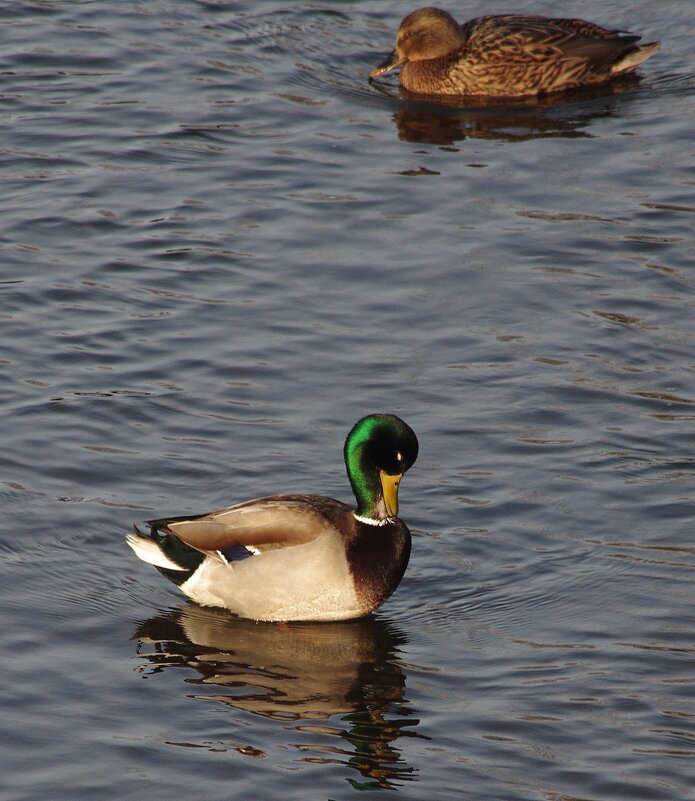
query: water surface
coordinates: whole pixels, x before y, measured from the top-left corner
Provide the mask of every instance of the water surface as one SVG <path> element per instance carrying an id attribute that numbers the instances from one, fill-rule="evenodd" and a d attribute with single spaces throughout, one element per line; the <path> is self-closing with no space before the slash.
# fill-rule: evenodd
<path id="1" fill-rule="evenodd" d="M 688 3 L 521 3 L 520 10 L 573 14 L 663 40 L 663 50 L 620 90 L 568 96 L 561 104 L 440 106 L 402 99 L 392 78 L 370 87 L 365 76 L 390 48 L 404 8 L 395 3 L 152 2 L 17 2 L 3 6 L 0 273 L 3 530 L 0 539 L 3 676 L 2 796 L 20 801 L 56 796 L 91 799 L 447 799 L 682 801 L 692 796 L 695 768 L 693 581 L 695 362 L 693 271 L 695 82 Z M 341 456 L 343 438 L 356 418 L 373 411 L 398 412 L 420 436 L 420 458 L 401 486 L 401 513 L 415 534 L 410 567 L 396 595 L 370 620 L 330 625 L 260 625 L 194 606 L 131 553 L 122 538 L 135 519 L 212 509 L 262 494 L 309 491 L 349 499 Z"/>

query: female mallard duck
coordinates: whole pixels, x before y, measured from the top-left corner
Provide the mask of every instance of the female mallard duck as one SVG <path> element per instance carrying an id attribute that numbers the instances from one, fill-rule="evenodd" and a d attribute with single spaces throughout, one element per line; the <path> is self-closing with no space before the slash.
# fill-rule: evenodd
<path id="1" fill-rule="evenodd" d="M 609 30 L 579 19 L 562 19 L 521 15 L 500 15 L 477 17 L 460 26 L 446 11 L 430 7 L 414 11 L 403 19 L 398 30 L 396 47 L 384 63 L 370 72 L 371 79 L 400 66 L 400 85 L 409 92 L 432 95 L 452 95 L 524 97 L 598 84 L 631 72 L 660 48 L 660 42 L 637 45 L 641 37 L 620 31 Z"/>
<path id="2" fill-rule="evenodd" d="M 225 608 L 242 617 L 273 621 L 306 620 L 341 620 L 366 616 L 383 603 L 398 586 L 409 560 L 411 540 L 407 526 L 398 518 L 398 483 L 417 458 L 418 440 L 409 426 L 395 415 L 375 414 L 360 419 L 348 434 L 344 448 L 345 467 L 357 502 L 356 509 L 328 497 L 309 495 L 285 495 L 262 498 L 198 516 L 148 520 L 149 534 L 136 529 L 126 539 L 139 558 L 153 565 L 181 588 L 186 595 L 200 604 Z"/>

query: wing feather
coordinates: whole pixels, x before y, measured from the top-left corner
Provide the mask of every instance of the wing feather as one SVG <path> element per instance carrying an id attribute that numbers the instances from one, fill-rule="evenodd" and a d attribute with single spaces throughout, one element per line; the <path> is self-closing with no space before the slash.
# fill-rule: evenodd
<path id="1" fill-rule="evenodd" d="M 150 522 L 156 528 L 173 534 L 186 544 L 200 551 L 223 551 L 238 545 L 266 550 L 273 547 L 285 547 L 308 542 L 314 539 L 329 527 L 334 527 L 327 506 L 349 508 L 331 499 L 315 496 L 277 496 L 272 498 L 263 498 L 189 519 L 179 518 Z"/>
<path id="2" fill-rule="evenodd" d="M 544 61 L 548 59 L 584 59 L 596 62 L 602 62 L 613 58 L 628 47 L 638 41 L 640 37 L 609 29 L 581 20 L 518 15 L 496 15 L 473 19 L 463 25 L 462 30 L 467 40 L 467 46 L 482 54 L 488 62 L 523 63 L 529 61 Z"/>

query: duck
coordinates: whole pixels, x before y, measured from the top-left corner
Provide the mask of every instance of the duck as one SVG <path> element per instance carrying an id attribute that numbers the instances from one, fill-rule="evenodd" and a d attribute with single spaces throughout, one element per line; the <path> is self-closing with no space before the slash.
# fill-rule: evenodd
<path id="1" fill-rule="evenodd" d="M 369 73 L 370 80 L 400 67 L 400 85 L 408 92 L 424 95 L 466 96 L 519 98 L 536 96 L 605 83 L 617 77 L 629 74 L 660 49 L 660 41 L 638 44 L 642 37 L 625 31 L 611 30 L 580 19 L 511 14 L 481 16 L 459 25 L 447 11 L 431 6 L 411 12 L 403 19 L 398 30 L 395 50 L 383 62 Z"/>
<path id="2" fill-rule="evenodd" d="M 398 516 L 398 490 L 401 479 L 417 458 L 419 445 L 414 431 L 394 414 L 370 414 L 357 421 L 346 437 L 343 453 L 346 470 L 356 503 L 354 507 L 333 498 L 316 495 L 289 494 L 263 497 L 200 515 L 163 518 L 147 521 L 144 528 L 135 525 L 126 540 L 137 556 L 175 583 L 188 598 L 203 606 L 220 607 L 240 617 L 263 621 L 339 621 L 368 616 L 389 598 L 399 584 L 407 566 L 411 549 L 411 536 L 407 526 Z"/>

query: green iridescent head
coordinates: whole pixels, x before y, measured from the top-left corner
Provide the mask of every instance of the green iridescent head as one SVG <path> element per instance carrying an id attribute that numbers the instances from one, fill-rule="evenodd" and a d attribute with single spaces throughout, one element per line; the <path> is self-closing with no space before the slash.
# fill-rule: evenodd
<path id="1" fill-rule="evenodd" d="M 418 441 L 412 429 L 397 416 L 388 414 L 373 414 L 360 419 L 348 434 L 344 449 L 344 457 L 348 475 L 357 503 L 356 513 L 360 516 L 378 521 L 397 516 L 398 510 L 398 486 L 401 478 L 416 460 L 418 452 Z"/>

